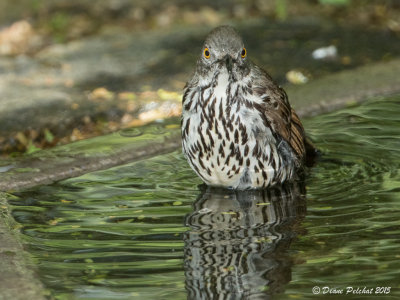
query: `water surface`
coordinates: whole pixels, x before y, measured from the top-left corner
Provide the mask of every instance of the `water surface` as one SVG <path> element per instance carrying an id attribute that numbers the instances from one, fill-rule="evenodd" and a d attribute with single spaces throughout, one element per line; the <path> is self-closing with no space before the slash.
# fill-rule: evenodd
<path id="1" fill-rule="evenodd" d="M 24 243 L 38 267 L 40 278 L 55 299 L 214 299 L 219 295 L 224 299 L 321 299 L 321 294 L 313 296 L 312 287 L 328 287 L 346 293 L 346 287 L 361 288 L 391 287 L 390 293 L 384 299 L 398 299 L 400 283 L 400 95 L 383 99 L 376 99 L 359 106 L 304 121 L 307 131 L 323 154 L 304 182 L 299 182 L 268 190 L 245 193 L 206 188 L 191 170 L 179 151 L 102 171 L 90 173 L 80 177 L 10 195 L 13 215 L 20 224 Z M 376 299 L 376 294 L 345 296 L 354 299 Z M 343 299 L 343 295 L 331 295 L 329 299 Z"/>

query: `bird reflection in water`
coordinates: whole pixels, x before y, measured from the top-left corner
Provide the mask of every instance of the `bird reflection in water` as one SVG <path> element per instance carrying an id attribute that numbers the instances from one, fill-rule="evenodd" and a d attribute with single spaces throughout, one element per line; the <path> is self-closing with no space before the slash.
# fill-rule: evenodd
<path id="1" fill-rule="evenodd" d="M 303 183 L 296 183 L 263 190 L 237 191 L 202 186 L 201 194 L 194 204 L 194 211 L 186 216 L 186 225 L 191 228 L 184 236 L 185 245 L 184 252 L 185 259 L 184 264 L 188 299 L 194 300 L 211 299 L 269 299 L 271 295 L 283 292 L 285 286 L 291 279 L 291 267 L 293 262 L 288 252 L 290 245 L 300 230 L 300 223 L 306 214 L 305 193 L 305 187 Z"/>

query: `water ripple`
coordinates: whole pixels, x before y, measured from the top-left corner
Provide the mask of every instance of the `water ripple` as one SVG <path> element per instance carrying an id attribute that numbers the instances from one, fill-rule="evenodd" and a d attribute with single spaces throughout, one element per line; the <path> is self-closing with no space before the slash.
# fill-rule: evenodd
<path id="1" fill-rule="evenodd" d="M 262 192 L 240 193 L 198 187 L 200 181 L 190 169 L 180 151 L 63 181 L 53 185 L 36 188 L 9 196 L 14 217 L 21 225 L 24 243 L 38 265 L 41 279 L 56 299 L 214 299 L 218 297 L 226 299 L 267 299 L 274 294 L 277 299 L 320 299 L 311 293 L 314 286 L 327 286 L 339 288 L 389 286 L 393 288 L 385 300 L 400 297 L 398 282 L 400 275 L 399 243 L 400 237 L 400 96 L 383 99 L 376 99 L 358 107 L 346 109 L 304 121 L 306 129 L 323 154 L 304 183 L 299 183 Z M 126 130 L 122 134 L 133 136 L 145 134 L 138 130 Z M 331 295 L 329 299 L 343 299 L 342 295 Z"/>

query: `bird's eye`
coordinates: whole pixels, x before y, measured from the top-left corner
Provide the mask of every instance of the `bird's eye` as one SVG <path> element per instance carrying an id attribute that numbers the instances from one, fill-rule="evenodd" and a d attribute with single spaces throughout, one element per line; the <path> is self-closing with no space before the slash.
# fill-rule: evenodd
<path id="1" fill-rule="evenodd" d="M 247 52 L 246 48 L 243 48 L 241 52 L 241 57 L 244 58 L 246 57 L 247 53 Z"/>
<path id="2" fill-rule="evenodd" d="M 203 52 L 205 58 L 209 59 L 210 57 L 210 52 L 208 48 L 206 47 Z"/>

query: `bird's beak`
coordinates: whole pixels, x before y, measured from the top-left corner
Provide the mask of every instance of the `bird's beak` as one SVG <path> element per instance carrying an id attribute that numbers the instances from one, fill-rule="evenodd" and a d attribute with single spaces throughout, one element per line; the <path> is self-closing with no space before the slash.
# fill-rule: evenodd
<path id="1" fill-rule="evenodd" d="M 232 69 L 232 63 L 233 65 L 232 58 L 228 53 L 225 57 L 225 61 L 226 67 L 229 73 L 231 73 Z"/>

